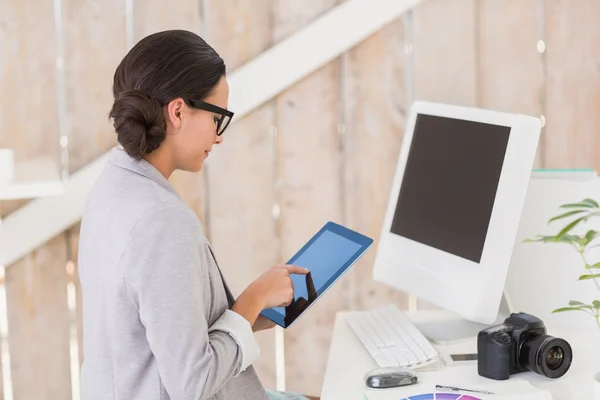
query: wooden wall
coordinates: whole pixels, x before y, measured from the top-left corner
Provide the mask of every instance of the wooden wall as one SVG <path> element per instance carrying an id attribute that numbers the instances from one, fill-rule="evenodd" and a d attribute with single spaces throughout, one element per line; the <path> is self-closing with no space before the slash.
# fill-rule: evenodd
<path id="1" fill-rule="evenodd" d="M 415 98 L 545 116 L 546 124 L 535 165 L 547 167 L 600 167 L 600 113 L 600 31 L 594 18 L 600 11 L 600 3 L 594 0 L 429 0 L 239 121 L 232 126 L 201 174 L 176 173 L 171 180 L 202 222 L 235 294 L 273 264 L 285 262 L 325 221 L 334 220 L 378 238 L 402 137 L 407 109 Z M 69 136 L 69 170 L 73 173 L 116 143 L 106 117 L 111 101 L 110 85 L 114 68 L 132 43 L 157 30 L 180 28 L 197 31 L 217 49 L 232 71 L 339 4 L 343 0 L 181 0 L 175 5 L 159 0 L 66 0 L 62 2 L 62 25 L 56 27 L 52 0 L 0 0 L 0 147 L 15 147 L 19 160 L 47 157 L 58 159 L 60 135 Z M 77 364 L 81 358 L 80 344 L 68 341 L 72 330 L 80 335 L 79 310 L 68 310 L 67 284 L 74 286 L 80 300 L 76 269 L 78 225 L 8 268 L 1 283 L 6 295 L 9 332 L 10 380 L 14 399 L 70 399 L 77 388 Z M 406 309 L 408 296 L 369 280 L 374 252 L 370 252 L 299 323 L 284 333 L 286 388 L 312 395 L 320 392 L 335 313 L 347 309 L 366 309 L 390 302 Z M 258 334 L 263 354 L 256 367 L 266 387 L 276 387 L 276 330 Z M 24 202 L 0 202 L 0 216 L 7 215 Z M 56 69 L 56 54 L 62 50 L 64 70 Z M 56 32 L 64 34 L 61 42 L 53 39 Z M 67 78 L 61 88 L 61 73 Z"/>

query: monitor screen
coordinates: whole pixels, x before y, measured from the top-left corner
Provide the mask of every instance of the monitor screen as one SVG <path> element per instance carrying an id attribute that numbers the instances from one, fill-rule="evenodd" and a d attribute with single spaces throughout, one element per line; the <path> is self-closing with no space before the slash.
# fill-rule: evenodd
<path id="1" fill-rule="evenodd" d="M 390 232 L 475 262 L 480 263 L 510 133 L 510 127 L 430 115 L 418 114 Z"/>

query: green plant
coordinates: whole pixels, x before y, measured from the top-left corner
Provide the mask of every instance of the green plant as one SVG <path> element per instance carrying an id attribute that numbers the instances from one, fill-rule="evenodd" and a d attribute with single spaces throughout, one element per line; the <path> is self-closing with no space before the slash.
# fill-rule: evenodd
<path id="1" fill-rule="evenodd" d="M 569 245 L 579 253 L 584 267 L 585 273 L 579 277 L 579 281 L 587 281 L 592 280 L 600 293 L 600 262 L 590 263 L 587 257 L 590 249 L 600 246 L 597 239 L 600 239 L 600 232 L 593 230 L 589 230 L 582 236 L 572 233 L 573 229 L 582 223 L 587 221 L 595 217 L 600 217 L 600 206 L 595 200 L 587 198 L 577 203 L 564 204 L 560 206 L 561 213 L 551 218 L 548 223 L 564 220 L 568 218 L 574 218 L 555 235 L 551 236 L 538 235 L 533 238 L 524 240 L 527 242 L 558 243 Z M 575 300 L 571 300 L 567 306 L 553 310 L 554 313 L 569 311 L 576 311 L 585 312 L 594 317 L 599 329 L 600 329 L 600 300 L 595 300 L 590 304 Z"/>

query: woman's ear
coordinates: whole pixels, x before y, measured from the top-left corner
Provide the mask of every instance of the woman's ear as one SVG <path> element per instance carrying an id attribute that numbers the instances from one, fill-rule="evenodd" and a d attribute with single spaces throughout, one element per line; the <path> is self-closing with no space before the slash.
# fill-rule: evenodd
<path id="1" fill-rule="evenodd" d="M 183 108 L 185 107 L 185 103 L 180 97 L 169 102 L 167 106 L 167 118 L 169 123 L 173 126 L 176 132 L 180 128 L 181 124 Z"/>

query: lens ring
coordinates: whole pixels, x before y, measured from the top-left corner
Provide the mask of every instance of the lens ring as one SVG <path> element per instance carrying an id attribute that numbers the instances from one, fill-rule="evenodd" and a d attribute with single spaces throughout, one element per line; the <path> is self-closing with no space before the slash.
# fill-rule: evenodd
<path id="1" fill-rule="evenodd" d="M 553 379 L 563 376 L 568 370 L 572 362 L 572 350 L 568 342 L 562 339 L 549 336 L 547 336 L 539 346 L 536 356 L 537 369 L 539 373 Z"/>

